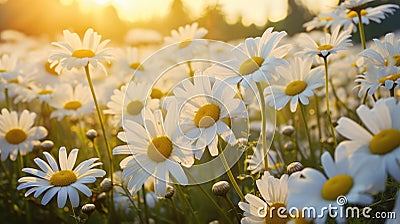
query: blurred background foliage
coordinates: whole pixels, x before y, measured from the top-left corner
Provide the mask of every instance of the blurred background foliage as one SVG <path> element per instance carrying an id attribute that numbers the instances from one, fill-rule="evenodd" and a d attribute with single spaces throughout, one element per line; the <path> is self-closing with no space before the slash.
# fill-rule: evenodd
<path id="1" fill-rule="evenodd" d="M 82 33 L 89 27 L 93 28 L 103 36 L 117 42 L 122 42 L 128 30 L 136 28 L 154 29 L 164 36 L 169 35 L 171 30 L 181 26 L 195 21 L 209 30 L 207 38 L 227 41 L 252 36 L 259 36 L 268 27 L 273 26 L 277 30 L 285 30 L 290 35 L 305 31 L 302 25 L 313 18 L 319 12 L 328 11 L 337 4 L 339 0 L 251 0 L 247 1 L 237 0 L 231 1 L 225 0 L 150 0 L 144 1 L 128 0 L 0 0 L 0 31 L 8 29 L 14 29 L 30 35 L 39 36 L 48 35 L 52 36 L 60 34 L 63 29 L 69 29 L 75 32 Z M 400 10 L 380 24 L 373 23 L 367 26 L 367 39 L 381 36 L 388 32 L 399 29 L 400 25 Z M 384 3 L 400 4 L 400 0 L 378 0 L 370 5 L 378 5 Z"/>

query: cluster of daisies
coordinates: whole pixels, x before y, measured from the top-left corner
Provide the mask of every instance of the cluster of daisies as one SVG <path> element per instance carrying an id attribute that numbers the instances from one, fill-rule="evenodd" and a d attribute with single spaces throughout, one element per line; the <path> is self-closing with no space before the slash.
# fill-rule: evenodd
<path id="1" fill-rule="evenodd" d="M 96 167 L 105 165 L 109 177 L 116 207 L 125 211 L 134 205 L 133 198 L 145 185 L 149 192 L 145 200 L 154 206 L 159 197 L 171 197 L 171 184 L 186 185 L 196 182 L 196 173 L 191 173 L 191 168 L 202 162 L 221 156 L 224 163 L 224 147 L 245 148 L 242 160 L 245 169 L 240 172 L 256 179 L 257 189 L 240 188 L 228 167 L 230 180 L 241 200 L 238 205 L 243 212 L 242 223 L 325 222 L 330 214 L 322 208 L 337 204 L 337 197 L 345 196 L 352 205 L 367 206 L 374 202 L 377 194 L 386 190 L 388 181 L 400 182 L 400 89 L 400 39 L 392 32 L 367 44 L 362 36 L 362 46 L 351 44 L 352 33 L 360 29 L 360 35 L 364 35 L 364 28 L 370 21 L 379 22 L 400 7 L 393 4 L 367 7 L 372 0 L 345 0 L 334 11 L 320 15 L 304 25 L 308 30 L 323 27 L 325 32 L 302 33 L 289 38 L 284 30 L 279 32 L 269 28 L 259 37 L 249 38 L 224 45 L 200 39 L 206 37 L 208 31 L 195 23 L 181 27 L 162 40 L 152 32 L 142 32 L 148 35 L 147 42 L 141 35 L 138 42 L 130 33 L 122 46 L 117 46 L 91 29 L 87 30 L 82 37 L 66 29 L 58 42 L 32 38 L 18 32 L 9 30 L 1 32 L 0 57 L 0 98 L 3 108 L 0 115 L 0 150 L 2 163 L 20 159 L 24 164 L 24 157 L 50 139 L 58 145 L 58 163 L 51 150 L 42 152 L 47 161 L 36 157 L 33 162 L 41 169 L 23 168 L 23 172 L 31 176 L 19 177 L 17 190 L 27 189 L 25 196 L 42 197 L 41 204 L 47 205 L 56 194 L 58 208 L 66 206 L 68 197 L 73 208 L 81 205 L 80 194 L 91 197 L 96 178 L 103 178 L 107 172 Z M 96 153 L 99 158 L 85 158 L 77 167 L 78 149 L 67 150 L 63 145 L 67 143 L 60 128 L 61 124 L 77 124 L 81 127 L 101 128 L 103 141 L 92 141 L 101 151 Z M 300 214 L 283 218 L 274 213 L 278 208 L 296 208 L 300 210 L 306 207 L 313 207 L 324 214 Z M 268 119 L 270 110 L 276 112 L 276 118 Z M 306 168 L 299 162 L 289 165 L 291 161 L 299 161 L 311 166 Z M 336 216 L 336 222 L 345 222 L 344 217 Z M 399 215 L 399 198 L 394 209 Z M 113 172 L 118 163 L 121 171 Z M 73 147 L 81 147 L 86 144 L 82 142 Z M 286 165 L 290 172 L 284 175 Z M 316 170 L 322 166 L 324 173 Z M 79 132 L 71 127 L 70 132 Z"/>

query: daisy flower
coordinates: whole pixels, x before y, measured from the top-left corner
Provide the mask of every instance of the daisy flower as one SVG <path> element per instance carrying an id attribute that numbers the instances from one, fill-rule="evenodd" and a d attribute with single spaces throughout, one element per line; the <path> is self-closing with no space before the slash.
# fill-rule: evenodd
<path id="1" fill-rule="evenodd" d="M 392 33 L 385 34 L 384 40 L 373 39 L 374 44 L 369 48 L 361 52 L 359 55 L 364 58 L 363 64 L 365 65 L 371 64 L 378 67 L 393 67 L 391 66 L 400 67 L 400 39 Z"/>
<path id="2" fill-rule="evenodd" d="M 335 152 L 335 162 L 329 153 L 325 152 L 321 157 L 321 162 L 327 178 L 320 172 L 311 168 L 306 168 L 301 171 L 296 172 L 291 175 L 288 182 L 289 185 L 287 206 L 290 208 L 295 207 L 301 210 L 305 207 L 311 207 L 316 210 L 304 213 L 306 219 L 315 218 L 317 223 L 324 223 L 328 215 L 328 210 L 322 209 L 333 206 L 338 208 L 341 212 L 344 205 L 337 203 L 338 197 L 346 196 L 348 203 L 354 204 L 367 205 L 373 202 L 373 197 L 367 193 L 376 193 L 383 189 L 380 182 L 381 178 L 379 173 L 372 171 L 380 166 L 374 163 L 368 158 L 359 158 L 364 162 L 368 162 L 368 167 L 363 164 L 348 159 L 346 154 L 340 154 Z M 339 215 L 344 213 L 338 212 L 336 218 L 337 223 L 344 223 L 346 218 Z"/>
<path id="3" fill-rule="evenodd" d="M 272 79 L 271 72 L 275 71 L 275 67 L 279 65 L 285 65 L 286 61 L 282 59 L 288 52 L 290 48 L 290 45 L 286 45 L 278 46 L 280 41 L 287 35 L 285 31 L 279 32 L 273 31 L 273 28 L 268 28 L 261 37 L 251 38 L 247 38 L 244 43 L 242 43 L 232 50 L 235 59 L 223 63 L 224 67 L 216 65 L 206 70 L 206 73 L 220 78 L 231 84 L 236 84 L 240 82 L 244 87 L 248 87 L 250 81 L 258 82 Z"/>
<path id="4" fill-rule="evenodd" d="M 144 108 L 146 103 L 149 108 L 154 110 L 158 109 L 159 105 L 159 99 L 163 96 L 163 92 L 161 90 L 153 88 L 148 99 L 148 97 L 150 85 L 146 83 L 131 82 L 129 88 L 125 85 L 120 88 L 122 89 L 115 89 L 112 96 L 110 101 L 107 104 L 108 109 L 104 111 L 106 115 L 107 114 L 113 115 L 110 121 L 113 126 L 117 127 L 122 125 L 122 120 L 129 120 L 134 121 L 138 123 L 142 123 L 142 115 L 141 113 Z"/>
<path id="5" fill-rule="evenodd" d="M 385 4 L 375 7 L 370 7 L 363 9 L 360 10 L 362 24 L 366 24 L 367 25 L 372 21 L 377 23 L 381 23 L 382 20 L 386 18 L 386 16 L 390 14 L 394 14 L 394 13 L 399 7 L 398 5 L 390 4 Z M 344 8 L 343 3 L 338 7 L 341 12 L 342 12 L 337 20 L 338 23 L 342 26 L 344 30 L 352 30 L 354 33 L 357 29 L 358 28 L 354 25 L 357 25 L 359 20 L 358 16 L 357 11 L 351 10 L 350 9 L 346 10 L 340 10 L 340 8 Z"/>
<path id="6" fill-rule="evenodd" d="M 247 159 L 244 161 L 249 164 L 248 165 L 247 170 L 254 174 L 265 170 L 264 163 L 264 155 L 261 149 L 259 148 L 253 147 L 253 151 L 254 153 Z M 269 164 L 268 171 L 275 170 L 277 174 L 282 173 L 279 171 L 282 171 L 283 167 L 278 156 L 277 152 L 270 150 L 268 152 L 268 166 Z"/>
<path id="7" fill-rule="evenodd" d="M 323 80 L 324 73 L 321 68 L 317 68 L 311 69 L 312 64 L 312 60 L 306 60 L 296 57 L 294 60 L 290 61 L 289 66 L 281 66 L 277 68 L 277 74 L 279 74 L 279 80 L 272 80 L 270 84 L 264 91 L 267 104 L 274 107 L 278 110 L 282 109 L 290 100 L 290 109 L 292 112 L 296 112 L 298 101 L 300 101 L 303 105 L 307 105 L 310 103 L 308 98 L 314 96 L 314 90 L 324 85 L 324 78 Z"/>
<path id="8" fill-rule="evenodd" d="M 180 108 L 180 127 L 187 140 L 191 141 L 197 150 L 195 152 L 196 158 L 200 159 L 207 146 L 212 157 L 218 155 L 218 135 L 230 145 L 234 145 L 236 141 L 235 135 L 225 120 L 237 118 L 247 118 L 248 116 L 244 103 L 236 97 L 237 92 L 229 85 L 223 81 L 206 76 L 200 75 L 197 72 L 193 78 L 193 84 L 190 79 L 183 80 L 177 87 L 172 90 L 174 94 L 173 99 L 178 104 L 177 107 Z"/>
<path id="9" fill-rule="evenodd" d="M 239 206 L 244 212 L 244 217 L 241 221 L 242 224 L 253 223 L 287 223 L 290 218 L 288 214 L 286 214 L 286 218 L 280 216 L 277 211 L 283 208 L 286 209 L 288 188 L 288 175 L 285 174 L 280 177 L 280 179 L 274 177 L 268 172 L 264 172 L 264 175 L 259 179 L 256 182 L 257 187 L 261 195 L 264 200 L 263 200 L 252 194 L 246 194 L 245 198 L 247 202 L 239 202 Z"/>
<path id="10" fill-rule="evenodd" d="M 375 0 L 346 0 L 341 4 L 342 6 L 343 7 L 347 9 L 354 10 L 355 10 L 365 7 L 366 4 Z"/>
<path id="11" fill-rule="evenodd" d="M 90 92 L 89 87 L 79 84 L 74 88 L 69 84 L 63 84 L 56 86 L 54 91 L 52 97 L 49 101 L 49 105 L 57 109 L 51 113 L 51 118 L 57 118 L 60 122 L 65 116 L 69 116 L 73 118 L 80 118 L 84 115 L 90 114 L 93 110 L 93 102 L 89 94 Z"/>
<path id="12" fill-rule="evenodd" d="M 304 50 L 298 53 L 303 54 L 310 56 L 319 56 L 325 58 L 329 55 L 337 53 L 338 51 L 346 49 L 346 47 L 352 46 L 351 40 L 351 36 L 349 31 L 340 31 L 341 27 L 338 26 L 331 30 L 331 34 L 329 33 L 325 33 L 325 36 L 317 42 L 312 39 L 308 34 L 300 34 L 303 39 L 303 44 Z"/>
<path id="13" fill-rule="evenodd" d="M 348 139 L 340 143 L 336 150 L 339 153 L 355 160 L 359 160 L 363 158 L 372 158 L 374 162 L 368 163 L 364 163 L 364 166 L 369 167 L 371 163 L 379 165 L 373 172 L 380 175 L 383 178 L 382 183 L 384 187 L 387 174 L 388 173 L 397 180 L 400 180 L 400 172 L 398 172 L 398 161 L 400 158 L 400 119 L 399 115 L 400 111 L 400 105 L 393 97 L 385 99 L 379 99 L 371 110 L 366 105 L 361 105 L 356 111 L 363 124 L 368 128 L 366 129 L 357 123 L 349 118 L 343 117 L 338 120 L 337 132 Z"/>
<path id="14" fill-rule="evenodd" d="M 99 65 L 106 73 L 106 69 L 102 63 L 102 62 L 107 61 L 105 62 L 110 63 L 111 54 L 108 52 L 112 49 L 105 47 L 110 40 L 101 41 L 101 35 L 99 35 L 90 28 L 85 33 L 82 41 L 77 33 L 72 33 L 68 30 L 63 30 L 64 38 L 65 42 L 53 42 L 52 44 L 60 48 L 59 50 L 52 53 L 49 58 L 49 62 L 52 63 L 50 67 L 57 66 L 56 70 L 58 74 L 64 68 L 70 70 L 73 68 L 80 68 L 86 66 L 90 63 L 91 66 L 96 67 Z"/>
<path id="15" fill-rule="evenodd" d="M 367 92 L 368 95 L 372 95 L 382 86 L 389 90 L 393 88 L 397 85 L 400 85 L 400 67 L 378 67 L 369 65 L 366 73 L 357 76 L 355 83 L 358 83 L 355 88 L 359 88 L 358 96 L 361 97 Z"/>
<path id="16" fill-rule="evenodd" d="M 194 160 L 192 151 L 190 150 L 190 145 L 180 141 L 177 137 L 177 108 L 169 108 L 164 121 L 161 110 L 153 112 L 146 108 L 143 112 L 145 127 L 138 123 L 130 120 L 125 120 L 123 124 L 124 131 L 117 134 L 119 139 L 127 143 L 127 145 L 118 146 L 113 149 L 113 155 L 127 154 L 129 156 L 122 160 L 120 164 L 122 171 L 123 179 L 127 180 L 127 188 L 132 195 L 135 195 L 148 178 L 152 176 L 155 178 L 154 189 L 155 193 L 159 196 L 165 196 L 167 189 L 167 185 L 170 179 L 170 174 L 174 177 L 177 182 L 184 185 L 188 183 L 188 180 L 182 166 L 189 167 L 193 164 Z"/>
<path id="17" fill-rule="evenodd" d="M 15 161 L 19 152 L 21 155 L 25 155 L 32 150 L 34 145 L 34 141 L 37 141 L 47 136 L 47 131 L 44 127 L 40 126 L 33 126 L 35 121 L 36 115 L 35 113 L 24 110 L 19 116 L 16 111 L 9 112 L 7 109 L 3 108 L 0 115 L 0 146 L 1 160 L 5 161 L 9 155 L 12 161 Z"/>
<path id="18" fill-rule="evenodd" d="M 2 79 L 5 80 L 9 81 L 12 79 L 16 79 L 19 74 L 20 74 L 17 70 L 17 66 L 18 58 L 14 56 L 6 54 L 4 54 L 0 59 L 0 82 Z"/>
<path id="19" fill-rule="evenodd" d="M 33 168 L 23 168 L 22 171 L 34 176 L 26 176 L 19 179 L 18 182 L 21 183 L 17 188 L 18 191 L 27 188 L 31 188 L 25 192 L 25 198 L 33 193 L 35 198 L 46 192 L 41 201 L 41 205 L 47 205 L 50 200 L 57 194 L 57 203 L 59 208 L 63 208 L 65 205 L 68 197 L 73 207 L 79 207 L 79 195 L 78 191 L 82 192 L 85 196 L 90 197 L 92 194 L 91 190 L 84 184 L 94 183 L 98 177 L 102 177 L 106 174 L 104 170 L 100 169 L 93 169 L 93 168 L 102 164 L 101 162 L 96 162 L 99 158 L 92 158 L 82 162 L 74 168 L 79 149 L 73 149 L 67 157 L 67 151 L 65 147 L 60 147 L 59 152 L 59 167 L 53 156 L 47 152 L 43 152 L 48 162 L 48 163 L 39 158 L 35 158 L 34 162 L 39 166 L 41 170 Z"/>
<path id="20" fill-rule="evenodd" d="M 171 32 L 171 36 L 165 37 L 164 40 L 166 44 L 172 44 L 179 43 L 178 46 L 179 51 L 185 52 L 187 51 L 191 51 L 199 47 L 196 43 L 193 42 L 194 39 L 200 39 L 204 37 L 208 32 L 209 31 L 204 28 L 199 28 L 197 22 L 195 22 L 190 25 L 188 24 L 184 26 L 179 27 L 178 30 L 172 30 Z"/>
<path id="21" fill-rule="evenodd" d="M 337 25 L 335 22 L 339 16 L 340 12 L 339 10 L 334 10 L 334 11 L 326 13 L 322 13 L 313 18 L 312 20 L 303 24 L 303 27 L 305 27 L 307 32 L 308 32 L 314 29 L 323 27 L 323 28 L 327 29 L 336 25 Z"/>

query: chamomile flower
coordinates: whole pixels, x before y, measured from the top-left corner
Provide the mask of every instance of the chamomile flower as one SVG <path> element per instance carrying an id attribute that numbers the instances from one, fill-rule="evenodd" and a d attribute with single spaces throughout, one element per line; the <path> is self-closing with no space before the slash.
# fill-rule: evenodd
<path id="1" fill-rule="evenodd" d="M 55 70 L 59 73 L 64 68 L 70 70 L 73 68 L 80 68 L 88 65 L 89 64 L 94 67 L 100 66 L 106 73 L 106 69 L 102 63 L 105 61 L 110 64 L 111 55 L 110 53 L 111 48 L 105 48 L 109 40 L 101 41 L 101 35 L 99 35 L 90 28 L 85 33 L 82 41 L 77 33 L 72 33 L 68 30 L 63 30 L 64 38 L 65 42 L 53 42 L 53 46 L 54 45 L 60 48 L 59 51 L 55 51 L 49 58 L 49 62 L 51 63 L 50 67 L 57 66 Z"/>
<path id="2" fill-rule="evenodd" d="M 33 126 L 36 117 L 35 113 L 24 110 L 19 116 L 16 111 L 9 112 L 7 109 L 3 108 L 0 115 L 0 146 L 1 160 L 5 161 L 9 155 L 12 162 L 17 158 L 18 152 L 22 155 L 25 155 L 33 149 L 33 143 L 47 136 L 47 131 L 44 127 L 40 126 Z"/>
<path id="3" fill-rule="evenodd" d="M 303 24 L 303 27 L 305 27 L 307 32 L 317 28 L 322 28 L 320 27 L 327 29 L 336 25 L 338 25 L 335 22 L 339 16 L 340 12 L 339 10 L 333 10 L 335 11 L 324 13 L 322 13 L 313 18 L 312 20 Z"/>
<path id="4" fill-rule="evenodd" d="M 382 20 L 386 18 L 386 16 L 390 14 L 394 14 L 394 13 L 399 7 L 398 5 L 390 4 L 385 4 L 375 7 L 370 7 L 363 9 L 360 10 L 362 24 L 366 24 L 367 25 L 372 21 L 377 23 L 381 23 Z M 358 20 L 359 20 L 357 11 L 352 10 L 348 9 L 349 10 L 338 10 L 342 12 L 337 20 L 338 23 L 342 26 L 344 30 L 352 30 L 354 33 L 357 29 L 356 25 L 358 24 Z M 339 8 L 346 8 L 342 5 L 340 5 Z"/>
<path id="5" fill-rule="evenodd" d="M 352 46 L 351 40 L 350 38 L 351 36 L 349 31 L 340 31 L 341 27 L 337 26 L 329 33 L 325 33 L 324 37 L 317 42 L 312 39 L 308 34 L 301 34 L 303 41 L 304 50 L 299 53 L 313 57 L 314 56 L 319 56 L 325 58 L 331 54 L 334 54 L 341 50 L 343 50 L 347 47 Z"/>
<path id="6" fill-rule="evenodd" d="M 382 86 L 389 90 L 393 88 L 397 85 L 400 85 L 400 67 L 378 67 L 369 65 L 367 71 L 367 72 L 361 75 L 358 75 L 355 81 L 357 83 L 356 88 L 359 87 L 359 91 L 358 96 L 361 97 L 367 92 L 369 96 L 373 94 Z"/>
<path id="7" fill-rule="evenodd" d="M 232 87 L 223 81 L 206 76 L 198 75 L 198 72 L 193 78 L 193 84 L 190 79 L 183 80 L 173 91 L 174 95 L 173 100 L 175 100 L 178 108 L 181 108 L 180 112 L 180 126 L 185 137 L 192 142 L 196 149 L 195 154 L 196 158 L 200 159 L 207 145 L 211 155 L 214 156 L 218 155 L 218 135 L 230 145 L 236 144 L 236 138 L 234 133 L 224 119 L 246 118 L 248 117 L 244 103 L 239 99 L 235 97 L 237 93 Z"/>
<path id="8" fill-rule="evenodd" d="M 155 193 L 159 196 L 165 196 L 167 189 L 167 184 L 170 179 L 171 174 L 179 184 L 187 184 L 188 180 L 182 166 L 189 167 L 193 164 L 194 160 L 190 145 L 183 142 L 177 137 L 177 131 L 178 127 L 177 122 L 177 108 L 169 108 L 164 120 L 160 110 L 153 112 L 148 109 L 143 110 L 145 127 L 140 124 L 130 120 L 125 120 L 123 125 L 124 131 L 117 134 L 118 138 L 129 145 L 116 146 L 113 150 L 113 155 L 130 155 L 122 160 L 120 164 L 122 171 L 123 179 L 127 180 L 127 188 L 132 195 L 135 195 L 148 178 L 152 176 L 155 178 L 154 189 Z"/>
<path id="9" fill-rule="evenodd" d="M 106 174 L 104 170 L 100 169 L 93 169 L 93 168 L 102 164 L 101 162 L 96 162 L 99 158 L 92 158 L 82 162 L 74 168 L 78 154 L 79 149 L 73 149 L 68 156 L 67 151 L 65 147 L 60 147 L 59 152 L 59 166 L 53 156 L 46 152 L 43 153 L 48 161 L 47 163 L 43 160 L 35 157 L 34 162 L 39 166 L 41 170 L 33 168 L 23 168 L 22 171 L 33 176 L 26 176 L 19 179 L 18 182 L 21 183 L 17 188 L 18 191 L 27 188 L 31 188 L 25 192 L 25 198 L 33 193 L 35 198 L 46 192 L 41 201 L 42 205 L 47 205 L 50 200 L 57 194 L 57 203 L 59 208 L 63 208 L 65 205 L 68 197 L 73 207 L 78 207 L 80 199 L 78 191 L 82 192 L 85 196 L 90 197 L 92 194 L 91 190 L 84 184 L 94 183 L 98 177 L 102 177 Z"/>
<path id="10" fill-rule="evenodd" d="M 179 43 L 178 47 L 180 50 L 187 49 L 191 49 L 197 45 L 192 42 L 195 39 L 200 39 L 204 37 L 208 32 L 209 31 L 204 28 L 199 28 L 199 24 L 197 23 L 191 23 L 193 24 L 188 24 L 184 26 L 180 26 L 177 31 L 176 29 L 171 31 L 171 36 L 167 37 L 164 38 L 165 43 L 168 44 L 172 44 Z"/>
<path id="11" fill-rule="evenodd" d="M 52 97 L 49 101 L 48 104 L 56 109 L 51 113 L 51 118 L 56 118 L 60 120 L 67 116 L 74 118 L 80 118 L 84 115 L 90 114 L 93 110 L 93 102 L 90 95 L 89 96 L 90 91 L 88 86 L 84 86 L 81 84 L 76 85 L 78 86 L 73 87 L 69 84 L 62 84 L 55 87 L 53 93 Z"/>
<path id="12" fill-rule="evenodd" d="M 368 3 L 373 1 L 375 0 L 346 0 L 342 3 L 342 7 L 347 9 L 354 10 L 360 9 L 360 7 L 362 8 Z"/>
<path id="13" fill-rule="evenodd" d="M 314 96 L 314 90 L 324 85 L 323 74 L 324 76 L 323 70 L 320 68 L 311 69 L 312 64 L 312 60 L 305 60 L 298 57 L 289 62 L 289 67 L 281 66 L 277 68 L 277 74 L 279 74 L 279 80 L 272 80 L 269 86 L 263 91 L 266 98 L 266 102 L 269 105 L 274 107 L 279 110 L 286 106 L 289 101 L 290 103 L 290 110 L 295 113 L 299 100 L 304 105 L 309 105 L 309 99 L 307 98 Z"/>
<path id="14" fill-rule="evenodd" d="M 265 170 L 264 163 L 264 153 L 263 153 L 261 148 L 259 148 L 253 147 L 253 155 L 244 161 L 249 164 L 248 165 L 247 170 L 254 174 L 262 171 Z M 275 169 L 276 173 L 282 173 L 279 171 L 282 171 L 283 167 L 278 156 L 277 152 L 270 150 L 268 152 L 268 170 L 270 171 Z"/>
<path id="15" fill-rule="evenodd" d="M 277 211 L 282 209 L 286 209 L 288 189 L 288 175 L 282 175 L 280 179 L 274 177 L 268 172 L 264 172 L 264 175 L 259 179 L 256 182 L 257 187 L 261 195 L 264 200 L 263 200 L 252 194 L 246 194 L 245 198 L 247 202 L 239 202 L 239 206 L 244 212 L 244 217 L 241 221 L 242 224 L 253 223 L 284 223 L 288 222 L 290 218 L 288 214 L 286 214 L 286 218 L 280 216 Z"/>
<path id="16" fill-rule="evenodd" d="M 400 39 L 392 33 L 385 34 L 384 40 L 373 39 L 374 44 L 369 48 L 361 52 L 359 55 L 364 58 L 364 65 L 371 64 L 378 67 L 390 67 L 394 66 L 399 67 L 400 65 Z"/>
<path id="17" fill-rule="evenodd" d="M 280 41 L 286 36 L 286 32 L 273 32 L 273 28 L 268 28 L 261 37 L 251 38 L 247 38 L 244 43 L 239 44 L 233 51 L 235 59 L 224 62 L 224 67 L 215 65 L 205 71 L 209 74 L 220 78 L 231 84 L 236 84 L 240 82 L 244 87 L 249 87 L 249 82 L 253 81 L 258 82 L 272 79 L 271 72 L 275 71 L 275 67 L 281 65 L 285 65 L 286 61 L 282 59 L 288 52 L 290 48 L 290 45 L 285 45 L 279 46 Z"/>
<path id="18" fill-rule="evenodd" d="M 366 105 L 361 105 L 356 111 L 359 117 L 367 129 L 364 128 L 354 121 L 348 118 L 343 117 L 338 120 L 337 132 L 349 140 L 346 140 L 340 143 L 336 150 L 340 154 L 344 155 L 355 160 L 359 160 L 365 158 L 372 158 L 374 164 L 380 165 L 372 172 L 380 175 L 383 178 L 382 183 L 384 187 L 387 172 L 397 180 L 400 180 L 400 174 L 398 171 L 398 161 L 400 158 L 400 119 L 399 115 L 400 109 L 400 105 L 393 97 L 385 99 L 379 99 L 371 110 Z M 370 167 L 371 163 L 365 163 L 364 165 L 368 164 Z"/>
<path id="19" fill-rule="evenodd" d="M 372 159 L 365 158 L 360 158 L 362 163 L 358 163 L 348 159 L 346 154 L 339 155 L 336 151 L 334 161 L 329 153 L 325 152 L 321 157 L 321 162 L 327 177 L 317 170 L 310 168 L 306 168 L 301 171 L 296 172 L 291 175 L 288 182 L 289 185 L 287 206 L 290 208 L 295 207 L 300 210 L 309 206 L 315 208 L 315 210 L 304 214 L 306 219 L 315 218 L 317 223 L 324 223 L 328 215 L 328 211 L 324 208 L 335 206 L 341 211 L 344 208 L 342 204 L 337 203 L 338 197 L 346 196 L 348 203 L 355 204 L 366 205 L 373 202 L 373 197 L 367 193 L 376 193 L 383 189 L 379 182 L 382 178 L 372 170 L 379 168 L 379 165 L 375 164 Z M 338 223 L 344 223 L 345 217 L 338 215 L 335 218 Z M 368 169 L 362 162 L 368 162 Z M 324 213 L 315 214 L 315 211 Z"/>
<path id="20" fill-rule="evenodd" d="M 150 86 L 150 85 L 146 83 L 141 83 L 131 82 L 129 88 L 125 85 L 120 88 L 122 89 L 115 89 L 112 96 L 110 101 L 107 104 L 108 109 L 104 111 L 106 115 L 107 114 L 113 115 L 110 121 L 113 126 L 117 127 L 122 125 L 122 119 L 134 121 L 138 123 L 142 123 L 142 115 L 141 113 L 144 107 L 146 106 L 153 110 L 158 109 L 159 105 L 159 99 L 164 95 L 161 91 L 157 89 L 153 89 L 148 99 L 147 96 Z"/>
<path id="21" fill-rule="evenodd" d="M 17 65 L 18 59 L 17 57 L 12 55 L 4 54 L 0 59 L 0 81 L 11 82 L 13 82 L 13 80 L 17 80 L 17 77 L 21 74 L 18 72 Z"/>

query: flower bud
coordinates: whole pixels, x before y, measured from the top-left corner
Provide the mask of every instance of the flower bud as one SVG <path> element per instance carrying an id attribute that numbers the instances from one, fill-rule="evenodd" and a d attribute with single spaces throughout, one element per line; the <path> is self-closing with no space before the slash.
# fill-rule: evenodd
<path id="1" fill-rule="evenodd" d="M 171 197 L 172 199 L 172 195 L 173 196 L 175 191 L 173 187 L 169 185 L 167 187 L 167 191 L 165 197 L 166 198 L 170 199 Z"/>
<path id="2" fill-rule="evenodd" d="M 284 126 L 281 131 L 282 134 L 289 137 L 292 136 L 295 130 L 293 126 L 289 125 L 285 126 Z"/>
<path id="3" fill-rule="evenodd" d="M 97 131 L 93 129 L 89 129 L 86 133 L 86 137 L 90 140 L 93 141 L 98 135 Z"/>
<path id="4" fill-rule="evenodd" d="M 230 184 L 226 181 L 219 181 L 212 186 L 212 191 L 214 195 L 221 196 L 226 196 L 227 193 L 230 189 Z"/>
<path id="5" fill-rule="evenodd" d="M 44 151 L 48 152 L 51 151 L 51 150 L 54 146 L 54 142 L 50 140 L 44 140 L 41 144 L 41 146 L 43 150 Z"/>
<path id="6" fill-rule="evenodd" d="M 304 165 L 303 167 L 302 163 L 298 162 L 294 162 L 290 163 L 287 167 L 287 174 L 290 175 L 296 172 L 300 171 L 304 169 Z"/>
<path id="7" fill-rule="evenodd" d="M 294 145 L 292 141 L 289 141 L 285 143 L 283 147 L 285 150 L 290 151 L 294 149 Z"/>
<path id="8" fill-rule="evenodd" d="M 81 209 L 83 213 L 87 214 L 91 214 L 94 210 L 95 211 L 96 208 L 94 204 L 87 204 L 83 205 Z"/>
<path id="9" fill-rule="evenodd" d="M 111 190 L 112 190 L 113 186 L 113 184 L 109 178 L 104 178 L 100 184 L 101 191 L 103 192 L 107 192 Z"/>

